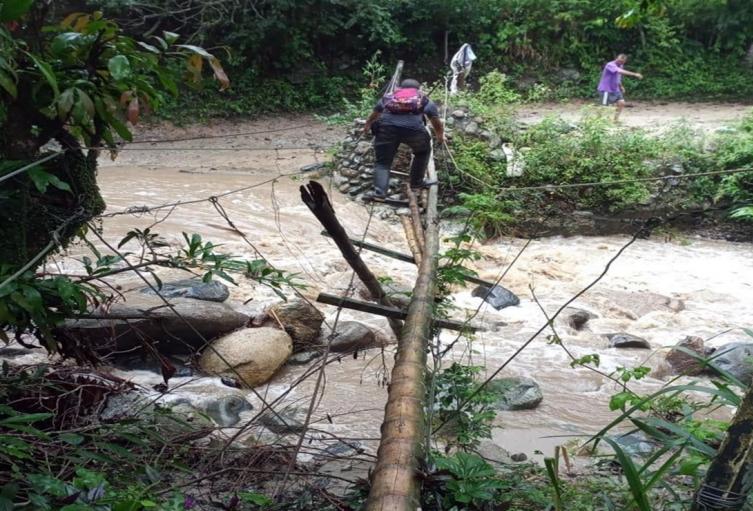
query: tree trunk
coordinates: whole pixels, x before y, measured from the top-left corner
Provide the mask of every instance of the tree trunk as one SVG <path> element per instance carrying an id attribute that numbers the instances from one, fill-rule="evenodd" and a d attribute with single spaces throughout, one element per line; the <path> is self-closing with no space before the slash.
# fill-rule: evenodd
<path id="1" fill-rule="evenodd" d="M 423 442 L 427 427 L 424 416 L 426 367 L 426 353 L 430 334 L 434 302 L 434 283 L 438 262 L 439 240 L 439 221 L 437 213 L 438 190 L 435 184 L 429 190 L 426 214 L 425 251 L 420 267 L 405 325 L 400 337 L 394 367 L 392 372 L 384 420 L 381 427 L 381 439 L 377 455 L 377 462 L 371 478 L 371 488 L 366 507 L 367 511 L 414 511 L 420 507 L 420 489 L 418 470 L 424 457 Z M 436 177 L 432 155 L 429 165 L 429 179 Z"/>
<path id="2" fill-rule="evenodd" d="M 30 260 L 55 238 L 58 247 L 65 247 L 77 234 L 82 225 L 105 210 L 105 205 L 96 181 L 97 157 L 96 153 L 85 154 L 74 137 L 66 132 L 62 131 L 55 137 L 66 153 L 40 166 L 44 171 L 53 175 L 70 187 L 70 191 L 61 190 L 51 185 L 43 192 L 37 190 L 27 171 L 0 184 L 0 205 L 5 215 L 0 226 L 0 261 L 20 267 Z M 43 156 L 36 152 L 25 155 L 24 160 L 33 161 Z M 19 150 L 17 145 L 12 151 Z"/>
<path id="3" fill-rule="evenodd" d="M 695 496 L 691 511 L 732 510 L 742 510 L 751 489 L 753 470 L 753 384 L 746 392 L 740 405 L 730 425 L 725 438 L 707 472 L 703 482 Z"/>

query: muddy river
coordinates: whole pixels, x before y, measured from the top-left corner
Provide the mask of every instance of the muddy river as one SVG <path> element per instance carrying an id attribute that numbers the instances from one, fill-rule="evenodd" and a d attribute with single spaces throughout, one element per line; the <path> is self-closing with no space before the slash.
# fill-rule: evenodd
<path id="1" fill-rule="evenodd" d="M 598 353 L 606 373 L 620 366 L 650 365 L 658 370 L 638 387 L 641 391 L 659 387 L 664 349 L 691 334 L 711 339 L 711 346 L 746 338 L 740 328 L 753 326 L 753 254 L 751 245 L 699 239 L 689 235 L 636 241 L 615 263 L 606 277 L 573 305 L 597 314 L 583 331 L 575 331 L 563 321 L 556 322 L 560 337 L 575 356 Z M 310 118 L 297 117 L 183 129 L 163 127 L 139 134 L 139 138 L 190 138 L 206 134 L 251 133 L 243 136 L 153 144 L 134 144 L 114 161 L 103 158 L 99 180 L 110 211 L 204 198 L 256 184 L 326 158 L 323 148 L 339 141 L 341 133 Z M 607 262 L 629 238 L 614 236 L 540 239 L 531 243 L 501 283 L 521 297 L 521 305 L 497 311 L 484 305 L 475 321 L 487 327 L 469 343 L 460 343 L 444 363 L 456 360 L 484 365 L 489 375 L 546 322 L 532 295 L 532 289 L 549 314 L 599 275 Z M 562 347 L 548 343 L 545 330 L 501 374 L 532 376 L 541 386 L 545 399 L 536 410 L 498 413 L 492 440 L 510 451 L 533 455 L 536 448 L 549 455 L 553 446 L 598 430 L 614 416 L 608 407 L 609 396 L 617 391 L 611 382 L 585 369 L 573 369 Z M 332 241 L 319 235 L 320 225 L 299 198 L 300 178 L 282 177 L 278 181 L 220 198 L 220 203 L 231 218 L 271 263 L 300 275 L 309 287 L 303 293 L 313 299 L 321 291 L 343 293 L 351 274 Z M 390 366 L 392 346 L 383 358 L 377 349 L 327 366 L 324 392 L 313 416 L 318 430 L 360 440 L 371 453 L 376 448 L 386 391 L 379 383 L 384 363 Z M 132 227 L 144 227 L 162 219 L 154 229 L 175 246 L 181 244 L 181 232 L 196 232 L 232 253 L 253 258 L 252 249 L 231 229 L 208 201 L 145 213 L 105 218 L 103 235 L 115 243 Z M 475 266 L 481 278 L 494 281 L 522 247 L 526 240 L 503 238 L 475 246 L 484 256 Z M 216 377 L 171 379 L 172 395 L 194 399 L 230 392 Z M 352 235 L 361 237 L 369 217 L 368 209 L 333 190 L 330 194 L 341 221 Z M 367 240 L 403 252 L 408 252 L 399 223 L 382 219 L 378 211 L 372 218 Z M 376 274 L 410 286 L 416 276 L 412 265 L 366 252 L 363 257 Z M 231 289 L 231 298 L 258 309 L 279 300 L 270 291 L 247 282 Z M 307 366 L 286 366 L 267 386 L 255 389 L 268 398 L 280 395 L 307 370 Z M 610 349 L 604 333 L 627 332 L 648 339 L 653 350 Z M 455 291 L 456 319 L 462 319 L 482 303 L 467 288 Z M 316 378 L 311 378 L 284 397 L 285 404 L 307 407 Z M 161 381 L 161 376 L 143 371 L 123 371 L 118 373 L 148 388 Z M 340 319 L 355 319 L 389 332 L 385 319 L 345 310 Z M 322 305 L 328 321 L 333 321 L 336 308 Z M 303 127 L 269 133 L 253 133 L 292 126 Z M 119 282 L 126 288 L 139 284 L 126 278 Z M 456 336 L 446 331 L 441 338 L 447 344 Z M 259 398 L 248 392 L 248 398 L 258 409 Z M 67 260 L 62 267 L 76 269 L 76 263 Z"/>

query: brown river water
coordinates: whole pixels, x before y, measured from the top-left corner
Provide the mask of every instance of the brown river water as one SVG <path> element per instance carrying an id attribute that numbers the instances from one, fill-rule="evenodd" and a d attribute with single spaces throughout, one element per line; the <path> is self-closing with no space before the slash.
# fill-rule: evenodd
<path id="1" fill-rule="evenodd" d="M 746 338 L 740 328 L 753 326 L 753 256 L 752 245 L 699 239 L 688 235 L 669 240 L 659 237 L 635 242 L 615 263 L 605 278 L 573 305 L 596 313 L 584 331 L 575 331 L 562 320 L 555 322 L 560 336 L 576 357 L 598 352 L 602 370 L 609 372 L 620 366 L 650 365 L 658 370 L 636 388 L 641 391 L 659 388 L 664 349 L 691 334 L 712 339 L 711 346 Z M 235 125 L 225 123 L 197 128 L 154 128 L 138 136 L 142 139 L 265 130 L 312 123 L 306 128 L 274 133 L 160 144 L 134 144 L 113 162 L 103 156 L 99 179 L 110 213 L 132 207 L 203 198 L 254 184 L 326 158 L 322 151 L 309 148 L 253 151 L 242 148 L 336 143 L 343 135 L 337 130 L 300 117 L 263 120 Z M 532 298 L 531 287 L 549 315 L 596 277 L 628 236 L 544 238 L 532 242 L 501 283 L 522 298 L 519 306 L 496 311 L 485 304 L 474 321 L 487 327 L 470 342 L 458 345 L 444 363 L 455 360 L 482 365 L 489 375 L 547 321 Z M 523 452 L 537 460 L 536 449 L 550 455 L 554 446 L 596 431 L 615 416 L 608 408 L 609 396 L 617 391 L 613 383 L 585 369 L 572 369 L 563 348 L 548 343 L 545 330 L 501 374 L 531 376 L 541 385 L 545 400 L 533 411 L 500 412 L 494 422 L 493 441 L 511 452 Z M 299 273 L 309 287 L 303 293 L 313 299 L 320 291 L 343 292 L 352 274 L 332 241 L 319 235 L 321 227 L 300 199 L 298 188 L 303 181 L 284 176 L 276 182 L 224 197 L 220 201 L 229 216 L 267 259 L 280 268 Z M 384 362 L 390 367 L 393 349 L 390 345 L 383 358 L 377 349 L 327 366 L 324 392 L 313 416 L 319 433 L 360 439 L 369 452 L 375 452 L 387 389 L 379 385 Z M 115 243 L 131 228 L 147 226 L 171 213 L 154 229 L 173 245 L 181 245 L 181 232 L 196 232 L 234 254 L 254 257 L 251 248 L 228 226 L 208 201 L 142 215 L 123 215 L 103 220 L 104 236 Z M 503 238 L 475 246 L 484 256 L 475 266 L 481 278 L 494 281 L 525 243 L 524 239 Z M 221 384 L 216 377 L 172 378 L 172 396 L 196 401 L 236 391 Z M 350 234 L 360 238 L 369 219 L 369 209 L 333 190 L 330 195 L 338 216 Z M 376 212 L 365 239 L 402 252 L 408 251 L 400 225 Z M 410 287 L 417 273 L 411 265 L 364 251 L 363 258 L 375 273 Z M 268 290 L 249 282 L 231 288 L 231 299 L 249 302 L 248 307 L 256 310 L 280 300 Z M 268 398 L 280 396 L 308 367 L 287 365 L 267 386 L 255 389 Z M 611 349 L 603 333 L 626 332 L 648 339 L 653 350 Z M 482 303 L 466 289 L 456 290 L 454 318 L 462 320 Z M 316 378 L 310 378 L 286 397 L 283 403 L 307 408 Z M 120 375 L 148 388 L 161 381 L 161 376 L 143 371 L 118 371 Z M 385 319 L 345 310 L 339 319 L 355 319 L 389 333 Z M 79 270 L 79 264 L 69 258 L 59 263 L 66 272 Z M 126 276 L 118 281 L 125 288 L 140 286 L 136 280 Z M 336 308 L 321 305 L 329 323 L 334 320 Z M 441 339 L 445 344 L 456 338 L 454 332 L 444 332 Z M 258 409 L 259 398 L 247 391 L 248 400 Z M 242 414 L 248 420 L 256 412 Z"/>

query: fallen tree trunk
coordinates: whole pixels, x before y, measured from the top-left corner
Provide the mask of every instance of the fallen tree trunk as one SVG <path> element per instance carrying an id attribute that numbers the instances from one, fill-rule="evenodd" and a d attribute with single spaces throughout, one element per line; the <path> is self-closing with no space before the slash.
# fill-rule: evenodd
<path id="1" fill-rule="evenodd" d="M 423 440 L 427 427 L 424 414 L 426 363 L 426 353 L 431 330 L 432 316 L 434 305 L 434 281 L 438 263 L 439 239 L 439 221 L 437 213 L 438 186 L 430 186 L 426 211 L 425 250 L 409 308 L 407 319 L 399 340 L 395 363 L 391 377 L 377 460 L 371 479 L 371 487 L 366 507 L 367 511 L 414 511 L 420 507 L 420 486 L 418 478 L 419 465 L 424 458 Z M 436 177 L 432 156 L 429 165 L 429 179 Z"/>

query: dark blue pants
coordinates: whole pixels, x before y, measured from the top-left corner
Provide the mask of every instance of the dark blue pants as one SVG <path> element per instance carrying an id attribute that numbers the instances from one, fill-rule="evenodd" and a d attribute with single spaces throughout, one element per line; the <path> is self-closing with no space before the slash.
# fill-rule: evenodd
<path id="1" fill-rule="evenodd" d="M 414 155 L 410 171 L 410 183 L 412 187 L 419 187 L 423 182 L 431 150 L 431 137 L 427 131 L 387 125 L 380 125 L 377 130 L 374 142 L 375 158 L 374 186 L 376 194 L 387 194 L 391 167 L 400 144 L 404 143 L 410 147 Z"/>

